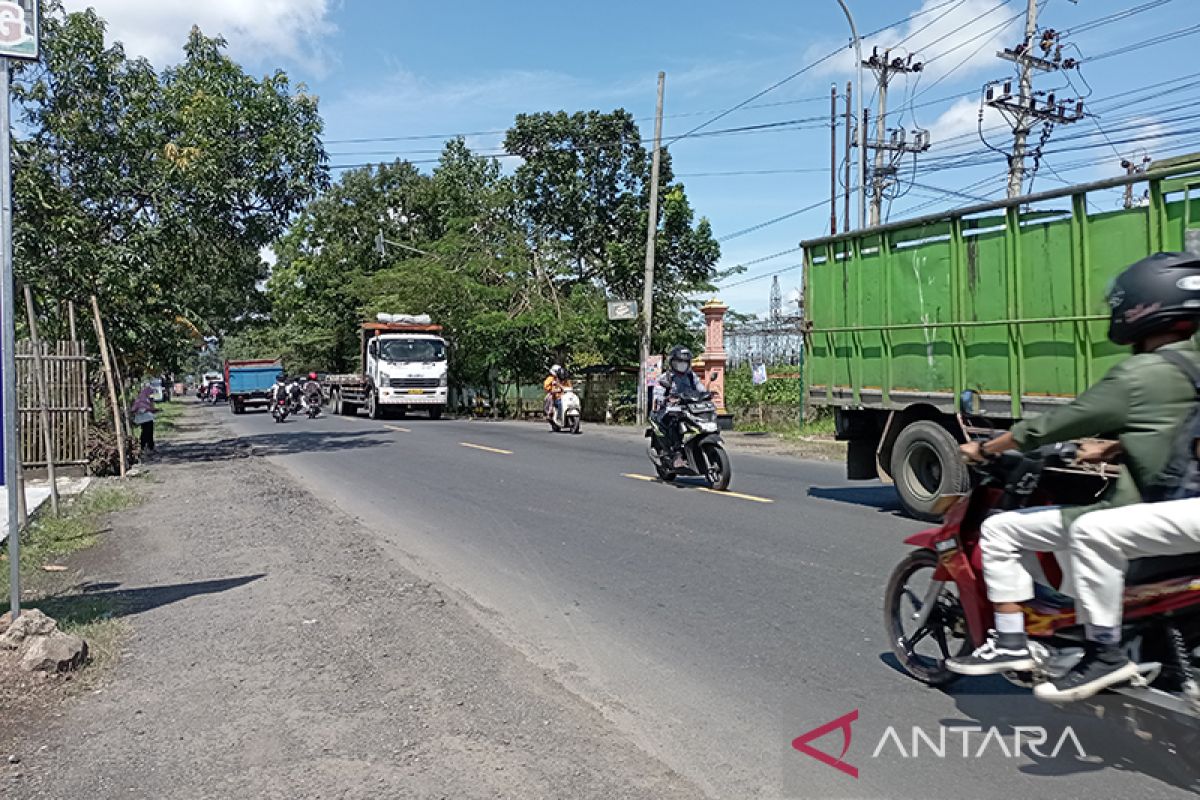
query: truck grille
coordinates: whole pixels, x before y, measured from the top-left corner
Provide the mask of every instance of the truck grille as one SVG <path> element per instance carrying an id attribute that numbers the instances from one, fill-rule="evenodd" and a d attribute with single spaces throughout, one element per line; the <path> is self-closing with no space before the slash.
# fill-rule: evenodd
<path id="1" fill-rule="evenodd" d="M 438 388 L 440 381 L 438 378 L 391 378 L 389 384 L 391 388 L 400 389 L 434 389 Z"/>

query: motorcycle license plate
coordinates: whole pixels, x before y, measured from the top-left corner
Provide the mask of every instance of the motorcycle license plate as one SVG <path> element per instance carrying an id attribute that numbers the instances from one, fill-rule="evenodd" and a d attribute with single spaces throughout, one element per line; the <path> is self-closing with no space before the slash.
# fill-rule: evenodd
<path id="1" fill-rule="evenodd" d="M 704 403 L 702 404 L 697 404 L 692 406 L 691 409 L 693 413 L 704 413 L 716 410 L 715 407 L 712 403 Z"/>
<path id="2" fill-rule="evenodd" d="M 422 389 L 409 389 L 406 394 L 413 395 L 420 395 L 424 393 Z"/>

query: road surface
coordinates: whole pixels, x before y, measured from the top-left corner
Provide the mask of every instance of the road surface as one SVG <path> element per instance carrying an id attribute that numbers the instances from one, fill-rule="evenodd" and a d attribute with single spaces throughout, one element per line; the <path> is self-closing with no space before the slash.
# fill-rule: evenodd
<path id="1" fill-rule="evenodd" d="M 902 539 L 923 526 L 901 516 L 888 487 L 844 481 L 841 465 L 733 451 L 733 493 L 725 495 L 655 482 L 638 435 L 586 425 L 582 435 L 551 434 L 543 425 L 415 418 L 385 422 L 327 416 L 275 424 L 265 412 L 235 416 L 218 406 L 216 436 L 234 436 L 283 465 L 314 493 L 360 519 L 388 553 L 460 594 L 496 632 L 600 710 L 645 748 L 719 798 L 829 797 L 1000 798 L 1186 797 L 1191 772 L 1179 764 L 1200 758 L 1195 747 L 1173 756 L 1135 748 L 1133 738 L 1077 715 L 1052 712 L 1002 681 L 962 681 L 947 693 L 927 688 L 896 670 L 881 626 L 882 591 L 891 570 L 907 551 Z M 1013 741 L 1017 726 L 1043 725 L 1049 740 L 1035 754 Z M 807 755 L 792 747 L 793 740 L 830 722 L 809 744 L 824 757 Z"/>

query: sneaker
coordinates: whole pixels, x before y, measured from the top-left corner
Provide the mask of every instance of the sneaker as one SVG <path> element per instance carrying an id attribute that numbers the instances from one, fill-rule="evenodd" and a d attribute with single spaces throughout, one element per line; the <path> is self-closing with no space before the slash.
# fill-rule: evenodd
<path id="1" fill-rule="evenodd" d="M 688 468 L 688 463 L 683 455 L 676 455 L 673 462 L 673 467 L 676 469 L 684 469 Z"/>
<path id="2" fill-rule="evenodd" d="M 1036 685 L 1034 695 L 1045 702 L 1060 703 L 1073 702 L 1089 698 L 1110 687 L 1129 681 L 1139 673 L 1137 664 L 1129 660 L 1119 646 L 1090 644 L 1084 657 L 1063 677 Z"/>
<path id="3" fill-rule="evenodd" d="M 946 665 L 949 670 L 962 675 L 975 676 L 991 675 L 1011 671 L 1032 671 L 1036 665 L 1029 649 L 1025 634 L 1001 634 L 994 630 L 990 630 L 986 642 L 968 656 L 947 658 Z"/>

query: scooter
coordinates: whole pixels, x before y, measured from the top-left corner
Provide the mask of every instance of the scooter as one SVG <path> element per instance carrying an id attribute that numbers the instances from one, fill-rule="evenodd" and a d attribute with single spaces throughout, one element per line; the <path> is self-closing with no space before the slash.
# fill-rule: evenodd
<path id="1" fill-rule="evenodd" d="M 885 626 L 894 654 L 905 671 L 924 683 L 944 687 L 959 676 L 946 668 L 945 660 L 969 652 L 983 643 L 994 618 L 981 568 L 980 525 L 991 512 L 1055 503 L 1085 476 L 1075 463 L 1076 446 L 1067 444 L 1044 448 L 1030 455 L 1010 451 L 990 462 L 974 467 L 978 483 L 968 494 L 945 498 L 939 513 L 944 513 L 944 525 L 909 536 L 905 541 L 915 548 L 894 570 L 885 590 Z M 1178 557 L 1137 559 L 1130 564 L 1124 598 L 1122 646 L 1140 669 L 1132 684 L 1111 688 L 1151 716 L 1169 715 L 1191 726 L 1200 724 L 1200 553 Z M 1078 621 L 1072 599 L 1059 592 L 1063 573 L 1053 553 L 1035 554 L 1047 584 L 1037 582 L 1035 599 L 1024 606 L 1025 622 L 1036 667 L 1033 672 L 1004 674 L 1010 682 L 1026 688 L 1066 674 L 1082 657 L 1083 627 Z M 1063 493 L 1053 492 L 1041 484 L 1059 483 Z"/>
<path id="2" fill-rule="evenodd" d="M 548 420 L 551 428 L 554 432 L 566 431 L 575 434 L 580 434 L 581 416 L 581 404 L 578 396 L 570 386 L 562 388 L 558 404 L 551 404 Z"/>
<path id="3" fill-rule="evenodd" d="M 661 480 L 671 482 L 681 475 L 705 477 L 711 489 L 718 491 L 725 491 L 731 482 L 732 470 L 730 459 L 724 448 L 717 420 L 717 411 L 710 392 L 699 392 L 678 399 L 667 411 L 678 412 L 682 429 L 684 467 L 676 466 L 669 448 L 665 431 L 656 417 L 652 416 L 645 435 L 648 439 L 648 456 Z"/>
<path id="4" fill-rule="evenodd" d="M 205 397 L 206 402 L 214 405 L 223 400 L 227 399 L 227 394 L 225 384 L 220 381 L 215 381 L 209 384 Z"/>

